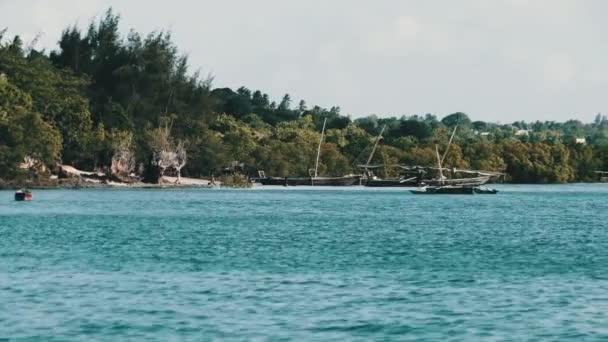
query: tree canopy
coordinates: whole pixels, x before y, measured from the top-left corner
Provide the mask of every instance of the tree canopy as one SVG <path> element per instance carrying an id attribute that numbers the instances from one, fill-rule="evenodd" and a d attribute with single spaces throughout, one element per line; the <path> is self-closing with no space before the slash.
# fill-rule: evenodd
<path id="1" fill-rule="evenodd" d="M 86 30 L 71 25 L 63 31 L 57 49 L 48 53 L 25 47 L 19 37 L 6 37 L 0 31 L 0 178 L 16 177 L 24 160 L 30 159 L 50 167 L 59 162 L 85 169 L 107 169 L 117 165 L 117 152 L 126 157 L 128 168 L 147 175 L 158 160 L 159 131 L 168 136 L 167 144 L 180 147 L 188 162 L 179 167 L 182 174 L 196 177 L 216 174 L 235 161 L 244 162 L 246 172 L 253 175 L 258 169 L 275 176 L 305 176 L 314 164 L 322 124 L 327 118 L 326 137 L 321 149 L 320 174 L 337 175 L 359 172 L 357 165 L 365 162 L 375 139 L 385 126 L 380 148 L 372 164 L 435 165 L 435 144 L 445 147 L 454 126 L 459 127 L 446 161 L 446 166 L 505 172 L 516 182 L 565 182 L 594 180 L 594 170 L 608 169 L 608 119 L 599 113 L 591 124 L 573 120 L 565 122 L 518 122 L 503 124 L 471 120 L 466 113 L 456 112 L 441 119 L 430 113 L 397 117 L 373 115 L 353 120 L 336 105 L 328 109 L 285 94 L 274 100 L 264 91 L 241 87 L 237 89 L 213 88 L 213 78 L 190 70 L 187 56 L 180 53 L 168 31 L 151 32 L 145 35 L 132 31 L 125 36 L 119 30 L 120 17 L 110 9 L 101 19 L 90 23 Z"/>

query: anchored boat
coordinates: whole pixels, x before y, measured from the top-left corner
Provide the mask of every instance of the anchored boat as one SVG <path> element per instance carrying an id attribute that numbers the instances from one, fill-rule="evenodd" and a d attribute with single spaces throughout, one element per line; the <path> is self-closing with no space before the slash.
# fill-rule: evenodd
<path id="1" fill-rule="evenodd" d="M 264 185 L 296 186 L 346 186 L 361 185 L 362 175 L 349 175 L 337 177 L 318 177 L 318 170 L 320 154 L 323 141 L 327 119 L 324 120 L 324 121 L 317 152 L 315 167 L 314 169 L 309 170 L 309 177 L 267 177 L 264 171 L 258 171 L 258 178 L 254 180 Z"/>
<path id="2" fill-rule="evenodd" d="M 14 196 L 16 201 L 31 201 L 33 198 L 31 191 L 25 189 L 21 189 L 21 190 L 16 191 Z"/>
<path id="3" fill-rule="evenodd" d="M 395 168 L 400 169 L 399 177 L 387 177 L 381 178 L 375 175 L 373 170 L 381 169 L 382 168 L 386 171 L 389 165 L 370 165 L 379 144 L 383 139 L 382 135 L 387 127 L 384 126 L 377 137 L 367 161 L 365 165 L 359 165 L 359 168 L 363 169 L 366 175 L 365 186 L 370 187 L 417 187 L 424 186 L 465 185 L 480 186 L 485 184 L 498 177 L 504 176 L 495 172 L 491 172 L 450 168 L 423 166 L 390 165 L 391 168 Z M 446 151 L 440 160 L 438 156 L 438 165 L 442 165 L 446 157 L 458 126 L 457 125 L 451 135 Z M 451 178 L 443 177 L 442 171 L 447 171 L 451 173 Z M 430 174 L 439 174 L 434 178 L 430 178 L 426 175 Z"/>
<path id="4" fill-rule="evenodd" d="M 443 174 L 444 169 L 442 164 L 446 157 L 451 143 L 454 137 L 457 126 L 456 126 L 448 143 L 448 147 L 441 158 L 438 145 L 435 145 L 438 168 L 438 176 L 436 180 L 434 180 L 438 185 L 425 186 L 417 189 L 418 190 L 410 190 L 411 193 L 416 194 L 466 194 L 470 195 L 477 194 L 496 194 L 498 191 L 494 189 L 482 188 L 480 183 L 478 181 L 464 182 L 456 184 L 448 183 L 446 182 L 450 180 L 445 178 Z"/>
<path id="5" fill-rule="evenodd" d="M 410 190 L 411 193 L 416 194 L 470 194 L 470 195 L 474 194 L 474 188 L 469 186 L 455 186 L 447 185 L 445 186 L 427 186 L 419 188 L 415 190 Z"/>
<path id="6" fill-rule="evenodd" d="M 411 193 L 416 194 L 442 194 L 463 195 L 486 194 L 497 194 L 499 190 L 475 186 L 451 185 L 447 185 L 443 186 L 427 186 L 419 188 L 415 190 L 410 190 Z"/>
<path id="7" fill-rule="evenodd" d="M 395 178 L 379 178 L 375 176 L 370 176 L 367 180 L 365 184 L 366 187 L 415 187 L 419 185 L 420 181 L 418 177 L 413 177 L 407 178 L 403 177 Z"/>
<path id="8" fill-rule="evenodd" d="M 336 177 L 283 177 L 261 177 L 256 180 L 263 185 L 293 186 L 349 186 L 360 185 L 361 181 L 361 175 L 346 175 L 348 176 Z"/>

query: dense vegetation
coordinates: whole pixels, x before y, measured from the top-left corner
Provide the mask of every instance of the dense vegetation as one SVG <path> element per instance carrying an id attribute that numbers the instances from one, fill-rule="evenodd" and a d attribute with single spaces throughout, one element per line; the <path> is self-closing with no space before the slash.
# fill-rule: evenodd
<path id="1" fill-rule="evenodd" d="M 599 114 L 593 123 L 585 124 L 574 120 L 563 123 L 549 122 L 498 124 L 470 120 L 465 113 L 454 113 L 440 120 L 432 114 L 385 118 L 374 115 L 354 120 L 342 114 L 339 107 L 328 109 L 307 105 L 304 101 L 294 102 L 289 94 L 276 103 L 264 92 L 243 87 L 236 90 L 212 87 L 212 79 L 189 71 L 187 57 L 180 55 L 168 32 L 154 32 L 144 36 L 132 31 L 124 38 L 118 31 L 119 17 L 110 10 L 100 21 L 92 23 L 85 32 L 75 27 L 67 28 L 62 34 L 58 49 L 49 53 L 25 46 L 19 37 L 0 37 L 0 178 L 12 179 L 26 172 L 18 167 L 26 158 L 51 167 L 59 161 L 83 169 L 109 169 L 114 153 L 125 149 L 133 153 L 139 173 L 151 179 L 154 167 L 153 154 L 160 144 L 184 144 L 189 159 L 182 174 L 197 177 L 211 176 L 236 161 L 244 163 L 246 172 L 252 174 L 257 170 L 265 170 L 267 175 L 286 176 L 306 175 L 313 165 L 323 120 L 327 118 L 327 132 L 321 155 L 320 175 L 340 175 L 358 172 L 357 165 L 365 162 L 375 137 L 385 125 L 381 149 L 372 163 L 381 164 L 435 165 L 435 143 L 445 147 L 452 127 L 458 123 L 459 129 L 445 164 L 452 167 L 507 172 L 513 182 L 563 182 L 596 180 L 594 171 L 608 168 L 608 120 Z M 587 143 L 577 143 L 576 138 L 585 138 Z"/>

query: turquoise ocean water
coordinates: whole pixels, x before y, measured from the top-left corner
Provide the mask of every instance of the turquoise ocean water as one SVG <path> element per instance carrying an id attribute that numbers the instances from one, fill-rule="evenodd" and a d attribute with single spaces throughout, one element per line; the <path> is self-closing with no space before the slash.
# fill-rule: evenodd
<path id="1" fill-rule="evenodd" d="M 502 192 L 496 196 L 414 196 L 401 189 L 340 189 L 272 188 L 241 190 L 182 189 L 178 190 L 38 190 L 32 203 L 13 202 L 12 192 L 0 191 L 0 339 L 43 341 L 98 340 L 195 340 L 384 340 L 608 340 L 608 184 L 553 186 L 497 186 Z"/>

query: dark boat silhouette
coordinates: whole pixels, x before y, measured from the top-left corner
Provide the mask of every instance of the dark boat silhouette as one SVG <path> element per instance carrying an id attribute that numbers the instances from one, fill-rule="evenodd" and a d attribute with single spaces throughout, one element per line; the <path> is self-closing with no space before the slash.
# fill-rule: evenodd
<path id="1" fill-rule="evenodd" d="M 402 177 L 396 178 L 380 178 L 373 176 L 367 179 L 365 183 L 365 187 L 414 187 L 419 186 L 420 183 L 417 177 L 409 178 Z"/>
<path id="2" fill-rule="evenodd" d="M 270 177 L 258 178 L 257 181 L 263 185 L 295 186 L 349 186 L 360 185 L 362 176 L 360 175 L 347 175 L 349 176 L 335 177 Z"/>
<path id="3" fill-rule="evenodd" d="M 21 190 L 16 191 L 14 197 L 16 202 L 17 201 L 31 201 L 33 198 L 31 191 L 25 189 L 21 189 Z"/>
<path id="4" fill-rule="evenodd" d="M 415 190 L 410 190 L 411 193 L 416 194 L 424 194 L 428 195 L 435 194 L 456 194 L 454 195 L 463 194 L 467 194 L 474 195 L 474 187 L 470 186 L 457 186 L 447 185 L 445 186 L 427 186 L 419 188 Z"/>
<path id="5" fill-rule="evenodd" d="M 482 187 L 466 185 L 447 185 L 443 186 L 428 186 L 419 188 L 415 190 L 410 190 L 411 193 L 416 194 L 423 194 L 427 195 L 436 194 L 471 195 L 478 194 L 497 194 L 499 190 Z"/>

